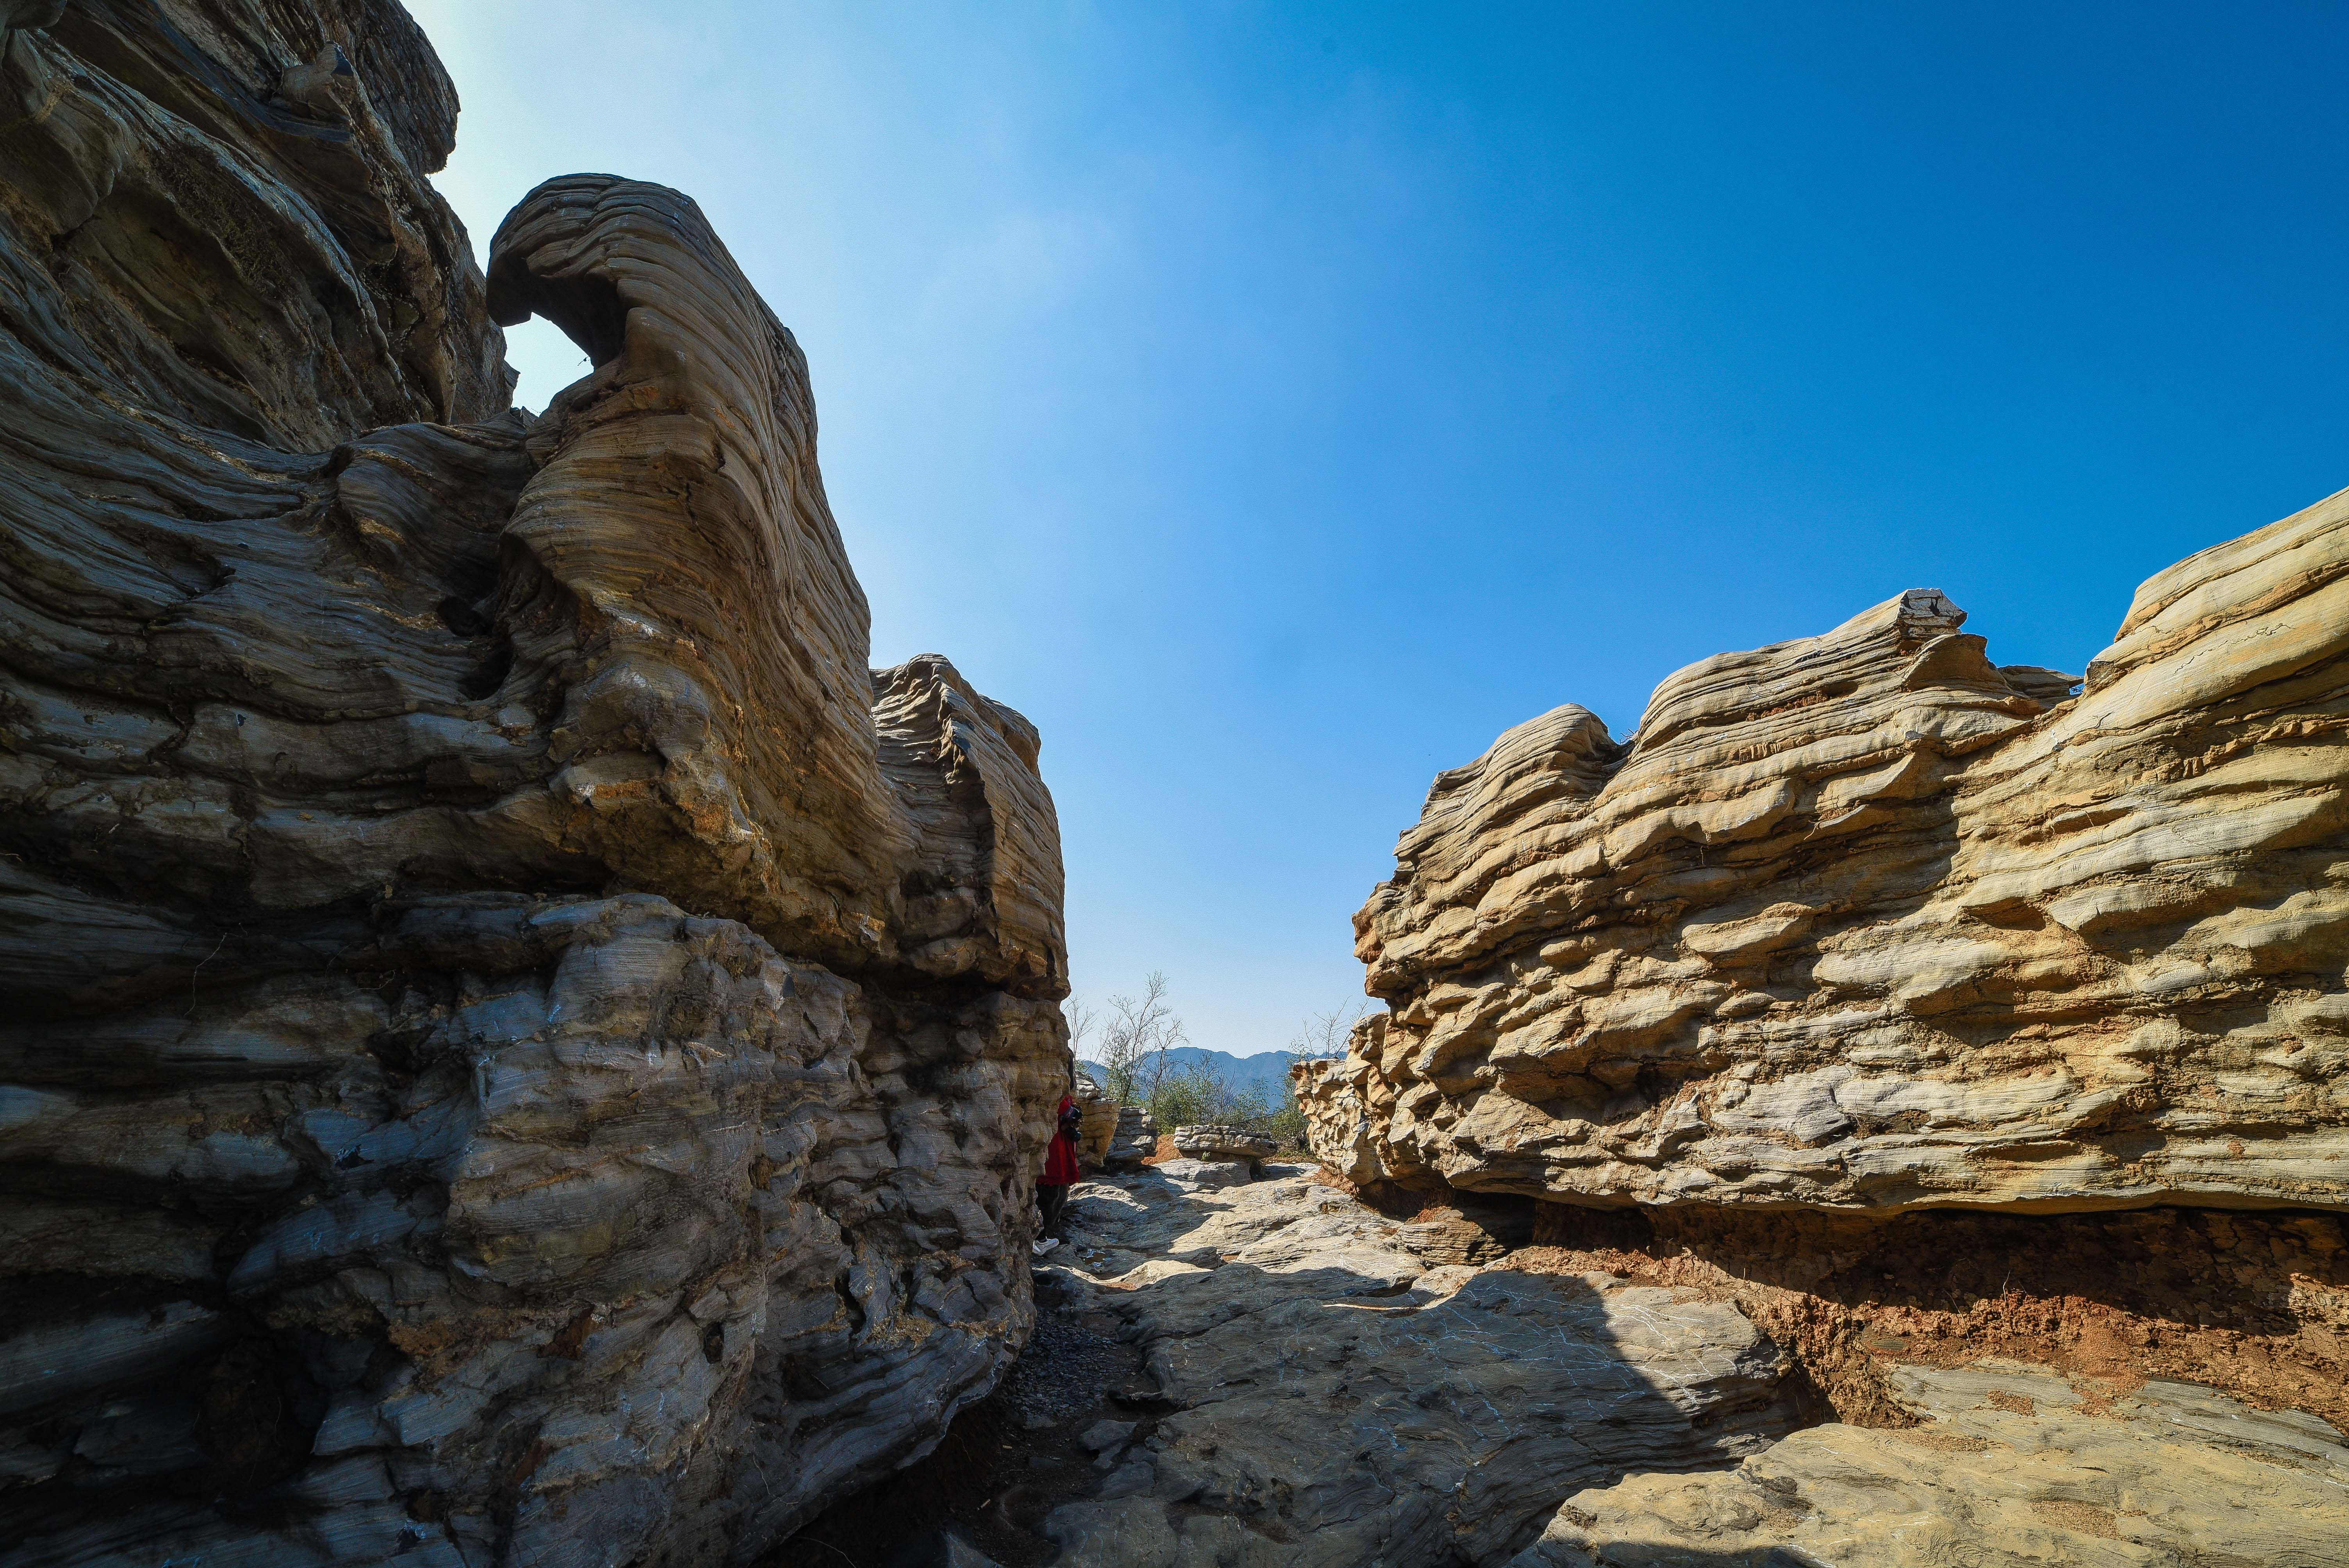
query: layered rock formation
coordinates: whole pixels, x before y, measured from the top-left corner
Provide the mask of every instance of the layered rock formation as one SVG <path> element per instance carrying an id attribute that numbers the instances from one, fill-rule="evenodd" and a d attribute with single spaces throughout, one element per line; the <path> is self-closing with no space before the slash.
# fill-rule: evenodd
<path id="1" fill-rule="evenodd" d="M 1120 1109 L 1108 1096 L 1104 1089 L 1081 1070 L 1076 1076 L 1072 1094 L 1079 1109 L 1081 1122 L 1077 1143 L 1081 1168 L 1087 1170 L 1102 1169 L 1118 1129 Z"/>
<path id="2" fill-rule="evenodd" d="M 1619 745 L 1592 714 L 1567 706 L 1508 732 L 1474 764 L 1440 775 L 1389 881 L 1355 919 L 1370 990 L 1392 1007 L 1357 1029 L 1348 1059 L 1299 1069 L 1317 1153 L 1356 1182 L 1512 1192 L 1588 1204 L 1804 1205 L 1883 1212 L 1944 1204 L 2052 1212 L 2147 1204 L 2349 1207 L 2349 491 L 2194 557 L 2147 582 L 2077 696 L 2066 675 L 1993 664 L 1944 595 L 1912 590 L 1820 636 L 1702 661 L 1659 686 L 1634 738 Z"/>
<path id="3" fill-rule="evenodd" d="M 1200 1124 L 1177 1127 L 1171 1135 L 1177 1154 L 1194 1160 L 1259 1161 L 1272 1156 L 1278 1149 L 1275 1140 L 1243 1127 L 1220 1124 Z"/>
<path id="4" fill-rule="evenodd" d="M 1111 1139 L 1104 1150 L 1103 1161 L 1109 1167 L 1132 1167 L 1154 1157 L 1159 1136 L 1154 1120 L 1145 1108 L 1133 1105 L 1118 1106 Z"/>
<path id="5" fill-rule="evenodd" d="M 451 146 L 456 96 L 413 25 L 391 0 L 0 5 L 0 1532 L 26 1564 L 204 1559 L 571 1563 L 742 1561 L 834 1495 L 916 1452 L 990 1382 L 1027 1333 L 1030 1187 L 1067 1068 L 1058 837 L 1032 727 L 933 656 L 868 671 L 866 608 L 823 493 L 805 361 L 688 199 L 603 175 L 543 185 L 502 226 L 485 280 L 428 176 Z M 497 320 L 555 319 L 596 366 L 535 419 L 511 410 Z"/>

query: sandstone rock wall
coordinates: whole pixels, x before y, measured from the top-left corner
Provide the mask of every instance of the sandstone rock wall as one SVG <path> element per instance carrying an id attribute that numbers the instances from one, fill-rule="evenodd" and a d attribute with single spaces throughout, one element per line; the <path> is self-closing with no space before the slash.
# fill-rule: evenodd
<path id="1" fill-rule="evenodd" d="M 452 145 L 456 96 L 412 22 L 391 0 L 83 0 L 0 8 L 0 1532 L 24 1563 L 238 1560 L 577 1563 L 738 1561 L 934 1439 L 1025 1338 L 1030 1191 L 1067 1064 L 1058 833 L 1031 726 L 934 655 L 869 671 L 866 608 L 823 492 L 805 360 L 686 198 L 603 175 L 550 181 L 502 226 L 486 278 L 427 177 Z M 535 419 L 512 410 L 498 329 L 535 311 L 562 324 L 595 366 Z"/>
<path id="2" fill-rule="evenodd" d="M 1316 1153 L 1355 1182 L 1514 1192 L 1591 1204 L 1791 1204 L 1879 1211 L 1946 1204 L 2056 1212 L 2143 1204 L 2349 1207 L 2349 492 L 2174 566 L 2140 587 L 2116 637 L 2079 682 L 2055 671 L 1994 665 L 1946 596 L 1912 590 L 1820 636 L 1702 661 L 1660 685 L 1634 738 L 1619 745 L 1587 710 L 1566 706 L 1506 733 L 1477 761 L 1443 774 L 1355 928 L 1371 992 L 1391 1006 L 1356 1029 L 1348 1058 L 1298 1069 Z"/>

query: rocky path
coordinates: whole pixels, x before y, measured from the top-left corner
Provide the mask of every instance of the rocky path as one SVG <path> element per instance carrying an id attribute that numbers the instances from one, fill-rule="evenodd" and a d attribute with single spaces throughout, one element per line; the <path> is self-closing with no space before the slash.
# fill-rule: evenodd
<path id="1" fill-rule="evenodd" d="M 1293 1166 L 1270 1165 L 1253 1181 L 1246 1165 L 1178 1161 L 1080 1189 L 1071 1201 L 1071 1260 L 1053 1274 L 1116 1320 L 1143 1356 L 1162 1411 L 1100 1460 L 1108 1473 L 1096 1497 L 1058 1508 L 1044 1523 L 1067 1564 L 1396 1565 L 1503 1562 L 1535 1538 L 1567 1494 L 1636 1471 L 1714 1469 L 1764 1449 L 1796 1425 L 1782 1354 L 1732 1307 L 1595 1276 L 1541 1275 L 1480 1268 L 1466 1260 L 1486 1238 L 1460 1221 L 1409 1224 L 1384 1218 Z"/>
<path id="2" fill-rule="evenodd" d="M 778 1563 L 1170 1568 L 1902 1568 L 2026 1563 L 2053 1568 L 2190 1563 L 2218 1568 L 2349 1568 L 2349 1447 L 2315 1417 L 2263 1412 L 2185 1383 L 2087 1383 L 2018 1362 L 1895 1367 L 1887 1379 L 1896 1428 L 1834 1423 L 1794 1361 L 1727 1301 L 1593 1272 L 1536 1272 L 1555 1252 L 1519 1250 L 1455 1213 L 1413 1223 L 1382 1216 L 1297 1165 L 1174 1161 L 1080 1184 L 1071 1196 L 1068 1243 L 1038 1270 L 1037 1338 L 996 1396 L 963 1418 L 938 1454 L 821 1522 Z"/>
<path id="3" fill-rule="evenodd" d="M 1122 1337 L 1123 1326 L 1049 1275 L 1037 1280 L 1037 1325 L 1025 1352 L 988 1398 L 960 1414 L 933 1453 L 822 1514 L 763 1562 L 759 1568 L 1030 1568 L 1052 1562 L 1060 1553 L 1041 1531 L 1055 1508 L 1097 1494 L 1104 1476 L 1094 1466 L 1096 1451 L 1146 1422 L 1154 1394 L 1137 1351 Z"/>

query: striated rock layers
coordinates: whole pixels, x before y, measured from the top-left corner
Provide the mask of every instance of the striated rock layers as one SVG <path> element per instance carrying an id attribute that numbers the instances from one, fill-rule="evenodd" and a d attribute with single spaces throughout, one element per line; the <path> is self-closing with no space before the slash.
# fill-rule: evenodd
<path id="1" fill-rule="evenodd" d="M 1071 1092 L 1080 1114 L 1080 1129 L 1077 1140 L 1079 1161 L 1082 1169 L 1095 1171 L 1102 1168 L 1119 1125 L 1121 1108 L 1111 1100 L 1106 1091 L 1081 1070 L 1075 1076 Z"/>
<path id="2" fill-rule="evenodd" d="M 1258 1162 L 1273 1155 L 1278 1147 L 1274 1140 L 1242 1127 L 1219 1124 L 1201 1124 L 1177 1127 L 1171 1135 L 1177 1153 L 1185 1158 L 1206 1161 L 1233 1160 Z"/>
<path id="3" fill-rule="evenodd" d="M 392 0 L 0 3 L 0 1529 L 11 1563 L 691 1563 L 748 1559 L 830 1498 L 917 1452 L 991 1380 L 1029 1331 L 1029 1190 L 1066 1070 L 1059 842 L 1032 727 L 933 656 L 869 672 L 866 609 L 823 493 L 805 361 L 686 198 L 602 175 L 543 185 L 502 226 L 485 280 L 428 175 L 451 147 L 456 97 L 416 27 Z M 536 419 L 511 410 L 498 320 L 558 322 L 595 365 Z"/>
<path id="4" fill-rule="evenodd" d="M 1348 1058 L 1299 1070 L 1317 1153 L 1356 1182 L 1512 1192 L 1588 1205 L 1794 1205 L 1880 1212 L 1963 1204 L 2043 1212 L 2148 1205 L 2349 1208 L 2349 491 L 2190 559 L 2147 581 L 2084 684 L 2046 669 L 1996 666 L 1941 593 L 1912 590 L 1824 635 L 1706 660 L 1665 680 L 1628 744 L 1570 706 L 1510 730 L 1474 764 L 1440 775 L 1387 882 L 1355 919 L 1370 990 L 1392 1006 L 1357 1029 Z"/>

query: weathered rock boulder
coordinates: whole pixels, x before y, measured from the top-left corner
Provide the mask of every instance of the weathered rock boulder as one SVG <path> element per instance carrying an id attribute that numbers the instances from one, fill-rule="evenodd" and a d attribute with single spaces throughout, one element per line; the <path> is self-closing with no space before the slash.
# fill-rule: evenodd
<path id="1" fill-rule="evenodd" d="M 0 1533 L 25 1564 L 180 1560 L 651 1563 L 747 1560 L 828 1500 L 919 1451 L 993 1381 L 1032 1321 L 1024 1253 L 1032 1184 L 1067 1065 L 1058 834 L 1031 726 L 933 655 L 870 671 L 866 609 L 822 490 L 805 361 L 688 200 L 662 188 L 580 175 L 533 191 L 501 229 L 485 280 L 428 176 L 451 146 L 456 97 L 413 24 L 391 0 L 0 6 Z M 595 365 L 535 419 L 511 409 L 497 321 L 536 312 L 561 324 Z"/>
<path id="2" fill-rule="evenodd" d="M 1879 1210 L 1957 1203 L 2046 1212 L 2153 1204 L 2349 1206 L 2349 491 L 2195 557 L 2147 582 L 2077 696 L 2061 673 L 1994 665 L 1947 597 L 1912 590 L 1820 636 L 1702 661 L 1664 681 L 1629 743 L 1569 706 L 1506 733 L 1482 758 L 1437 777 L 1421 820 L 1397 845 L 1397 870 L 1355 919 L 1370 990 L 1392 1009 L 1357 1027 L 1347 1059 L 1298 1069 L 1316 1153 L 1350 1181 L 1521 1193 L 1595 1204 L 1792 1204 Z"/>
<path id="3" fill-rule="evenodd" d="M 1157 1161 L 1155 1168 L 1162 1177 L 1186 1191 L 1246 1185 L 1256 1180 L 1257 1168 L 1252 1161 L 1240 1159 L 1202 1160 L 1178 1156 Z"/>
<path id="4" fill-rule="evenodd" d="M 1111 1100 L 1103 1088 L 1081 1070 L 1077 1074 L 1074 1096 L 1081 1118 L 1077 1147 L 1081 1167 L 1089 1170 L 1102 1169 L 1118 1129 L 1120 1108 Z"/>
<path id="5" fill-rule="evenodd" d="M 1177 1152 L 1189 1159 L 1260 1161 L 1270 1157 L 1278 1150 L 1275 1140 L 1239 1127 L 1218 1124 L 1193 1124 L 1175 1128 L 1171 1135 Z"/>
<path id="6" fill-rule="evenodd" d="M 1111 1167 L 1130 1168 L 1154 1156 L 1159 1134 L 1154 1120 L 1144 1108 L 1132 1105 L 1119 1106 L 1112 1139 L 1105 1153 L 1105 1163 Z"/>

